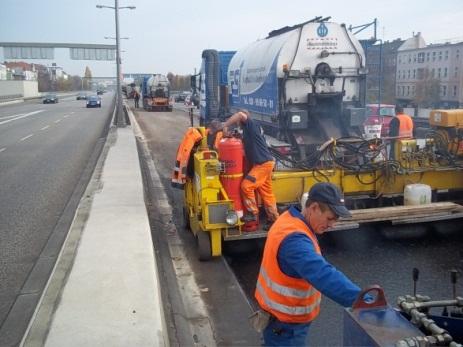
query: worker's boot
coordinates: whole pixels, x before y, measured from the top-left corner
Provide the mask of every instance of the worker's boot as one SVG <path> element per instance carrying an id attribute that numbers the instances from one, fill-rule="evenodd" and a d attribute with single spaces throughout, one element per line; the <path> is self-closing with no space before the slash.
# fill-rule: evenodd
<path id="1" fill-rule="evenodd" d="M 252 222 L 258 221 L 257 220 L 257 216 L 250 213 L 246 213 L 242 218 L 241 216 L 241 221 L 245 223 Z"/>

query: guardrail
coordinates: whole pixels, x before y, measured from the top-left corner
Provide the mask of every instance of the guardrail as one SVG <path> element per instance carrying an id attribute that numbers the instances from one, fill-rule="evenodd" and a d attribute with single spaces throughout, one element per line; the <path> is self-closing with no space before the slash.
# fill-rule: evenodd
<path id="1" fill-rule="evenodd" d="M 24 97 L 23 94 L 11 94 L 9 95 L 0 95 L 0 100 L 10 100 L 19 99 Z"/>

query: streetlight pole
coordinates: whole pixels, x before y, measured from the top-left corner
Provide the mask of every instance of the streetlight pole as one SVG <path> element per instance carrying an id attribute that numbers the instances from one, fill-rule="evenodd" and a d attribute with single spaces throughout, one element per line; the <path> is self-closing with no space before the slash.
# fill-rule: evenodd
<path id="1" fill-rule="evenodd" d="M 115 10 L 116 49 L 116 74 L 117 72 L 116 81 L 116 86 L 117 90 L 116 95 L 116 112 L 115 125 L 118 127 L 125 127 L 126 123 L 125 118 L 122 111 L 122 96 L 120 76 L 121 74 L 120 63 L 121 65 L 120 52 L 120 48 L 119 25 L 119 9 L 122 9 L 126 8 L 131 9 L 135 9 L 135 6 L 118 7 L 118 0 L 115 0 L 115 7 L 110 6 L 96 5 L 97 8 L 110 8 Z"/>
<path id="2" fill-rule="evenodd" d="M 381 90 L 382 86 L 383 70 L 383 42 L 382 38 L 377 40 L 380 41 L 379 52 L 379 56 L 378 79 L 378 115 L 382 116 L 381 115 Z"/>
<path id="3" fill-rule="evenodd" d="M 120 66 L 121 62 L 120 57 L 120 48 L 119 25 L 119 13 L 118 0 L 115 0 L 115 19 L 116 41 L 116 67 L 117 79 L 116 77 L 117 85 L 116 83 L 117 91 L 117 102 L 116 125 L 119 127 L 125 127 L 126 125 L 125 118 L 122 112 L 122 96 L 121 91 L 120 70 Z"/>

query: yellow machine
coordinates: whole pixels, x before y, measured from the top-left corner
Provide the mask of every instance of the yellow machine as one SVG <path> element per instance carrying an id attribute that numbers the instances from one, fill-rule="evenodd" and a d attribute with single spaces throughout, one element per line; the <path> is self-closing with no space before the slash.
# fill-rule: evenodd
<path id="1" fill-rule="evenodd" d="M 454 196 L 460 197 L 463 190 L 463 161 L 448 149 L 446 153 L 442 153 L 442 149 L 437 146 L 441 136 L 435 131 L 426 139 L 412 139 L 396 140 L 394 160 L 386 160 L 388 147 L 381 139 L 365 140 L 354 139 L 334 140 L 320 148 L 319 164 L 317 168 L 297 168 L 279 169 L 273 172 L 273 187 L 278 206 L 282 209 L 292 204 L 299 204 L 301 197 L 314 183 L 322 181 L 330 181 L 342 189 L 348 205 L 353 211 L 353 218 L 336 224 L 335 229 L 352 229 L 363 223 L 386 221 L 396 224 L 463 218 L 463 206 L 452 202 Z M 233 202 L 228 196 L 220 181 L 222 166 L 215 151 L 208 148 L 205 135 L 200 143 L 193 150 L 193 173 L 187 177 L 184 187 L 184 217 L 186 223 L 197 237 L 200 261 L 222 255 L 222 242 L 266 237 L 267 231 L 243 232 L 243 225 L 233 207 Z M 433 204 L 414 206 L 400 206 L 405 186 L 412 183 L 421 183 L 431 186 L 433 193 Z M 350 156 L 347 147 L 357 156 Z M 447 121 L 446 124 L 463 124 L 456 122 Z M 204 128 L 197 128 L 204 134 Z"/>
<path id="2" fill-rule="evenodd" d="M 431 111 L 429 120 L 431 127 L 433 127 L 440 136 L 439 142 L 441 142 L 440 146 L 442 147 L 446 145 L 448 151 L 452 154 L 459 156 L 463 156 L 463 109 L 454 109 L 452 110 L 435 110 Z"/>

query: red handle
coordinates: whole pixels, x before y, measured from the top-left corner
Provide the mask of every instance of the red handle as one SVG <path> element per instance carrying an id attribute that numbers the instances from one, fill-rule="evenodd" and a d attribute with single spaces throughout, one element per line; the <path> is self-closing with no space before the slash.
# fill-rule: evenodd
<path id="1" fill-rule="evenodd" d="M 387 307 L 388 305 L 384 293 L 383 289 L 378 285 L 373 285 L 360 292 L 359 296 L 357 298 L 353 304 L 352 309 L 380 308 Z M 364 298 L 365 294 L 371 294 L 374 299 L 372 302 L 366 302 Z"/>

